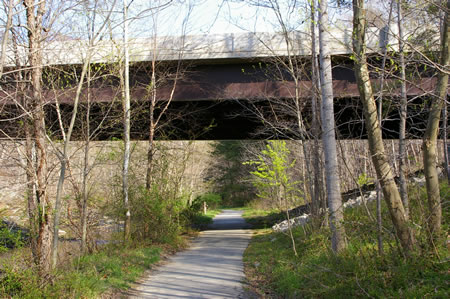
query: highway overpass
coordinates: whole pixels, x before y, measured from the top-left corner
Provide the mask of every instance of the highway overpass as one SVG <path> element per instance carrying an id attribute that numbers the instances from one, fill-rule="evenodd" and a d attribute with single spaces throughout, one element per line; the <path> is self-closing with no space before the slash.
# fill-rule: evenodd
<path id="1" fill-rule="evenodd" d="M 307 127 L 311 117 L 311 98 L 314 92 L 311 82 L 311 39 L 308 33 L 295 32 L 289 36 L 290 44 L 282 35 L 265 33 L 233 34 L 135 39 L 130 41 L 132 113 L 132 138 L 137 140 L 148 138 L 148 102 L 151 96 L 150 89 L 152 62 L 156 63 L 158 85 L 156 94 L 158 102 L 162 104 L 169 99 L 173 89 L 173 100 L 168 112 L 163 118 L 164 124 L 158 134 L 159 138 L 174 139 L 234 139 L 295 137 L 295 120 L 290 112 L 283 113 L 279 108 L 292 102 L 297 90 L 292 77 L 281 65 L 291 56 L 297 65 L 299 82 L 297 89 Z M 84 86 L 81 106 L 85 108 L 88 97 L 90 102 L 92 128 L 100 124 L 105 125 L 95 138 L 101 140 L 121 137 L 120 81 L 118 77 L 118 63 L 122 57 L 122 41 L 99 41 L 90 49 L 85 41 L 71 40 L 55 40 L 46 44 L 43 52 L 44 60 L 44 77 L 47 124 L 55 139 L 60 136 L 55 108 L 57 100 L 67 118 L 71 111 L 77 80 L 81 65 L 88 53 L 92 53 L 93 72 L 97 78 Z M 336 120 L 340 138 L 364 138 L 365 134 L 358 91 L 353 71 L 353 62 L 351 58 L 351 30 L 332 31 L 330 45 L 332 52 Z M 9 48 L 6 70 L 11 74 L 4 77 L 0 100 L 3 108 L 2 137 L 21 137 L 20 116 L 24 113 L 20 106 L 20 92 L 14 88 L 14 56 Z M 436 80 L 434 72 L 422 70 L 424 76 L 417 80 L 410 80 L 407 85 L 408 95 L 412 102 L 408 122 L 411 135 L 420 135 L 426 116 L 423 102 L 433 91 Z M 384 95 L 386 118 L 383 124 L 385 137 L 396 138 L 398 125 L 396 102 L 399 92 L 399 81 L 394 75 L 386 79 Z M 367 47 L 374 70 L 381 66 L 380 45 L 386 44 L 383 31 L 376 28 L 369 28 Z M 280 130 L 269 130 L 268 121 L 293 122 L 293 126 Z M 82 109 L 74 138 L 82 139 L 83 118 Z M 255 109 L 267 112 L 269 116 L 265 123 L 253 113 Z M 20 47 L 21 65 L 27 65 L 26 47 Z M 380 84 L 379 75 L 373 71 L 373 86 L 377 92 Z M 396 49 L 395 38 L 388 41 L 391 49 Z M 174 91 L 175 74 L 178 70 Z"/>

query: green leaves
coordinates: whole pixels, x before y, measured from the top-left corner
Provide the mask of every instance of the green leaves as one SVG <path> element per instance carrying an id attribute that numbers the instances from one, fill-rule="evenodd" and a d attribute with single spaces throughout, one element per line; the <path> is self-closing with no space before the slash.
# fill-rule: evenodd
<path id="1" fill-rule="evenodd" d="M 293 200 L 298 199 L 300 192 L 297 188 L 299 181 L 293 181 L 290 171 L 295 165 L 296 161 L 291 159 L 290 158 L 290 152 L 286 145 L 286 141 L 273 140 L 268 142 L 265 149 L 261 151 L 261 153 L 256 160 L 251 160 L 243 163 L 246 165 L 250 165 L 255 166 L 256 170 L 249 172 L 253 177 L 253 185 L 257 188 L 259 197 L 267 199 L 276 200 L 280 202 L 282 199 L 289 200 Z"/>
<path id="2" fill-rule="evenodd" d="M 361 187 L 366 185 L 371 184 L 373 183 L 374 179 L 368 176 L 367 173 L 363 173 L 359 175 L 357 182 L 358 186 Z"/>

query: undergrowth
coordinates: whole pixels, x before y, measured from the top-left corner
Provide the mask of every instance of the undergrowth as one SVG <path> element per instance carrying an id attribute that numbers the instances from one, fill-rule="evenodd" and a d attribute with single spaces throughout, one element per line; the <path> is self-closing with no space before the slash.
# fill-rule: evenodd
<path id="1" fill-rule="evenodd" d="M 244 211 L 243 216 L 245 218 L 246 222 L 252 225 L 252 228 L 257 229 L 270 228 L 276 223 L 285 220 L 285 214 L 275 209 L 265 210 L 261 209 L 243 208 Z"/>
<path id="2" fill-rule="evenodd" d="M 0 298 L 97 298 L 106 291 L 118 291 L 127 289 L 153 264 L 160 259 L 161 249 L 155 246 L 134 248 L 125 246 L 109 245 L 99 252 L 77 258 L 71 264 L 59 269 L 44 279 L 40 278 L 33 268 L 21 267 L 15 267 L 13 262 L 2 266 L 2 274 L 0 278 Z"/>
<path id="3" fill-rule="evenodd" d="M 221 212 L 221 210 L 216 209 L 214 210 L 207 210 L 207 214 L 197 213 L 193 215 L 191 220 L 192 224 L 193 227 L 200 230 L 204 230 L 207 229 L 208 225 L 212 223 L 215 216 Z"/>
<path id="4" fill-rule="evenodd" d="M 127 289 L 142 276 L 144 272 L 160 259 L 161 251 L 173 252 L 186 246 L 186 238 L 177 234 L 177 238 L 161 239 L 165 242 L 156 245 L 136 245 L 146 243 L 155 243 L 150 240 L 144 242 L 138 240 L 127 245 L 120 241 L 113 238 L 112 243 L 101 248 L 98 252 L 74 258 L 72 263 L 62 265 L 47 277 L 41 279 L 34 268 L 29 248 L 10 252 L 8 258 L 0 259 L 0 298 L 98 298 L 107 294 L 120 292 Z M 210 210 L 204 215 L 194 212 L 192 221 L 196 226 L 205 228 L 221 210 Z"/>
<path id="5" fill-rule="evenodd" d="M 0 253 L 8 251 L 9 249 L 18 248 L 22 246 L 26 243 L 26 237 L 22 232 L 21 230 L 8 227 L 6 223 L 2 221 L 0 221 Z"/>
<path id="6" fill-rule="evenodd" d="M 297 243 L 298 257 L 294 255 L 289 237 L 282 233 L 274 233 L 267 229 L 257 231 L 244 255 L 245 271 L 250 284 L 270 298 L 339 298 L 362 297 L 387 298 L 449 298 L 450 264 L 449 255 L 444 239 L 432 249 L 428 246 L 425 222 L 427 209 L 423 187 L 410 189 L 411 213 L 418 240 L 418 249 L 406 258 L 401 251 L 393 233 L 393 229 L 387 209 L 383 202 L 383 226 L 384 254 L 380 255 L 377 250 L 376 224 L 373 219 L 375 212 L 375 203 L 370 203 L 367 208 L 373 215 L 369 215 L 363 206 L 345 210 L 345 224 L 348 240 L 348 248 L 338 256 L 333 255 L 330 248 L 330 232 L 328 228 L 314 228 L 309 225 L 294 229 L 294 236 Z M 446 232 L 448 228 L 449 212 L 447 199 L 450 191 L 448 185 L 444 183 L 441 187 L 443 202 L 443 231 Z"/>

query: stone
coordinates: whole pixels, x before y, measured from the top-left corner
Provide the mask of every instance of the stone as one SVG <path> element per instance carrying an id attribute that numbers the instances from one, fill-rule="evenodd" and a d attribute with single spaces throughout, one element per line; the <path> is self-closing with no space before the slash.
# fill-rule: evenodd
<path id="1" fill-rule="evenodd" d="M 413 177 L 412 180 L 415 184 L 421 187 L 425 185 L 426 182 L 425 177 Z"/>

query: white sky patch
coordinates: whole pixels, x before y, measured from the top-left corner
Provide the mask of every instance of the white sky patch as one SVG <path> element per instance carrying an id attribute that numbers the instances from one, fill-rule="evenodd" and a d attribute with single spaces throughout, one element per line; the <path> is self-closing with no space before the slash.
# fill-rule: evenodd
<path id="1" fill-rule="evenodd" d="M 183 34 L 183 22 L 187 21 L 185 33 L 189 35 L 234 33 L 251 32 L 274 32 L 279 31 L 279 23 L 272 11 L 270 9 L 252 6 L 244 2 L 235 2 L 219 0 L 189 0 L 181 3 L 174 1 L 171 5 L 166 8 L 155 10 L 150 10 L 145 13 L 141 13 L 147 9 L 150 1 L 138 0 L 134 0 L 130 7 L 130 16 L 136 16 L 140 14 L 141 17 L 134 19 L 130 27 L 132 36 L 137 37 L 148 37 L 153 35 L 156 29 L 158 36 L 179 36 Z M 296 9 L 284 9 L 284 14 L 286 21 L 292 29 L 298 30 L 308 17 L 308 13 L 305 8 L 299 7 Z M 154 7 L 156 1 L 150 2 Z M 163 0 L 158 3 L 166 3 Z"/>

